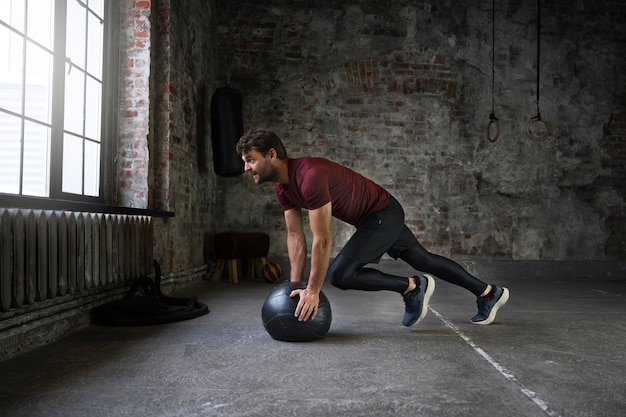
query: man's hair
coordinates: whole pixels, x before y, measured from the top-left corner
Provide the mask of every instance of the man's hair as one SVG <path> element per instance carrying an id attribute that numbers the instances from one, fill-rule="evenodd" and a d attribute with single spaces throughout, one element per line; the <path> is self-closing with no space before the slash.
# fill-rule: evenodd
<path id="1" fill-rule="evenodd" d="M 236 152 L 240 155 L 253 149 L 265 156 L 270 149 L 272 148 L 276 149 L 277 157 L 282 160 L 287 159 L 287 152 L 281 140 L 274 132 L 262 129 L 251 130 L 244 134 L 239 140 L 236 146 Z"/>

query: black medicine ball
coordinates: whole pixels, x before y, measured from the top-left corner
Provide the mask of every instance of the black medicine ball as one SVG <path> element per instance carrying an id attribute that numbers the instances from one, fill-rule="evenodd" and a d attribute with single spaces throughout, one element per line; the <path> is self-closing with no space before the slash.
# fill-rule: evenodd
<path id="1" fill-rule="evenodd" d="M 265 328 L 272 338 L 276 340 L 292 342 L 302 342 L 322 339 L 326 334 L 330 327 L 332 319 L 331 307 L 329 301 L 322 291 L 319 295 L 319 302 L 318 311 L 315 319 L 309 319 L 304 322 L 299 321 L 294 315 L 296 307 L 299 301 L 299 297 L 289 298 L 290 293 L 295 289 L 306 289 L 306 282 L 284 282 L 274 288 L 267 298 L 262 308 L 262 320 Z"/>

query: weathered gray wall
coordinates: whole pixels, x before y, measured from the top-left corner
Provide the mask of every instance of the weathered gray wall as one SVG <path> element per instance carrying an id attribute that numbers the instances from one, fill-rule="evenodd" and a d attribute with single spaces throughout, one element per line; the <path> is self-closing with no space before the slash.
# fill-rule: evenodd
<path id="1" fill-rule="evenodd" d="M 155 219 L 155 258 L 161 263 L 165 273 L 188 271 L 206 264 L 210 257 L 208 242 L 220 216 L 214 209 L 216 178 L 212 171 L 210 133 L 210 98 L 218 83 L 215 36 L 217 31 L 216 12 L 213 1 L 193 0 L 183 1 L 153 0 L 153 65 L 151 84 L 151 96 L 155 102 L 152 112 L 151 185 L 151 199 L 154 208 L 172 211 L 176 217 L 169 219 Z"/>
<path id="2" fill-rule="evenodd" d="M 217 0 L 220 73 L 230 72 L 233 85 L 244 93 L 245 129 L 262 127 L 274 130 L 283 138 L 292 156 L 311 154 L 327 157 L 360 171 L 389 189 L 405 205 L 407 223 L 427 248 L 444 255 L 553 260 L 624 259 L 626 131 L 624 57 L 626 39 L 624 4 L 618 1 L 544 1 L 542 7 L 540 112 L 543 119 L 551 124 L 552 134 L 543 142 L 531 141 L 526 135 L 526 123 L 537 114 L 537 1 L 496 1 L 494 114 L 501 120 L 501 135 L 495 143 L 488 141 L 485 132 L 492 106 L 492 1 L 311 1 Z M 225 214 L 215 226 L 219 229 L 265 230 L 272 234 L 272 256 L 286 256 L 283 219 L 270 185 L 256 186 L 248 175 L 217 179 L 216 211 Z M 350 235 L 352 227 L 335 223 L 335 252 Z"/>
<path id="3" fill-rule="evenodd" d="M 127 137 L 129 145 L 139 143 L 142 152 L 128 154 L 120 182 L 139 177 L 136 197 L 145 206 L 145 164 L 149 164 L 149 208 L 175 211 L 174 219 L 155 219 L 154 254 L 172 283 L 206 274 L 212 248 L 211 239 L 216 232 L 232 229 L 268 231 L 272 238 L 271 257 L 286 256 L 283 219 L 270 185 L 256 186 L 248 176 L 216 177 L 211 162 L 210 97 L 229 71 L 233 84 L 244 93 L 246 128 L 265 127 L 278 131 L 294 156 L 310 154 L 325 156 L 355 168 L 389 188 L 407 207 L 407 222 L 430 250 L 455 257 L 477 257 L 465 263 L 481 277 L 509 267 L 499 259 L 540 260 L 522 263 L 531 275 L 576 273 L 587 277 L 597 264 L 585 260 L 626 260 L 626 69 L 624 62 L 626 43 L 625 8 L 622 1 L 545 1 L 542 11 L 541 114 L 552 126 L 552 135 L 544 142 L 531 142 L 524 133 L 527 121 L 536 115 L 536 1 L 496 1 L 495 111 L 502 123 L 502 134 L 495 144 L 486 139 L 485 130 L 491 111 L 491 1 L 421 1 L 187 0 L 152 0 L 128 3 L 123 10 L 125 33 L 134 36 L 119 38 L 129 55 L 119 63 L 125 86 L 120 129 L 138 129 Z M 30 326 L 20 318 L 22 332 L 34 329 L 48 341 L 87 323 L 84 305 L 72 302 L 74 317 L 66 309 L 59 320 L 53 315 Z M 23 348 L 32 338 L 5 332 L 0 335 L 0 354 Z M 352 233 L 351 227 L 335 222 L 335 252 Z M 144 106 L 150 106 L 148 146 L 150 160 L 144 160 L 145 124 Z M 603 270 L 602 275 L 624 272 L 622 262 Z M 143 50 L 150 48 L 150 76 L 138 66 L 148 65 Z M 545 268 L 544 260 L 578 260 Z M 145 90 L 149 85 L 149 104 L 145 100 Z"/>

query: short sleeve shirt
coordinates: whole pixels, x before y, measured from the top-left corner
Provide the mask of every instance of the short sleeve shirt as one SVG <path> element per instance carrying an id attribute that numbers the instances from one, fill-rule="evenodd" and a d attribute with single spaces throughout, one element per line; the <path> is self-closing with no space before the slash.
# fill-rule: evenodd
<path id="1" fill-rule="evenodd" d="M 300 158 L 289 158 L 288 163 L 289 185 L 284 185 L 276 182 L 276 193 L 279 203 L 285 211 L 298 207 L 310 210 L 317 209 L 332 201 L 332 213 L 334 217 L 353 225 L 357 226 L 369 215 L 385 208 L 390 198 L 389 193 L 383 188 L 371 180 L 348 168 L 324 158 L 304 157 Z"/>

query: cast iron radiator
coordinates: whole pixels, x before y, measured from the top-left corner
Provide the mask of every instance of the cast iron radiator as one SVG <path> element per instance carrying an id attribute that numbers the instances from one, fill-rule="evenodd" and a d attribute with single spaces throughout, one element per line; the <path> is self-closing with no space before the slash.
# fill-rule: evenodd
<path id="1" fill-rule="evenodd" d="M 147 216 L 4 208 L 0 208 L 0 319 L 6 312 L 23 309 L 30 310 L 39 303 L 47 304 L 60 297 L 66 298 L 83 293 L 92 293 L 152 272 L 152 227 L 151 218 Z"/>

